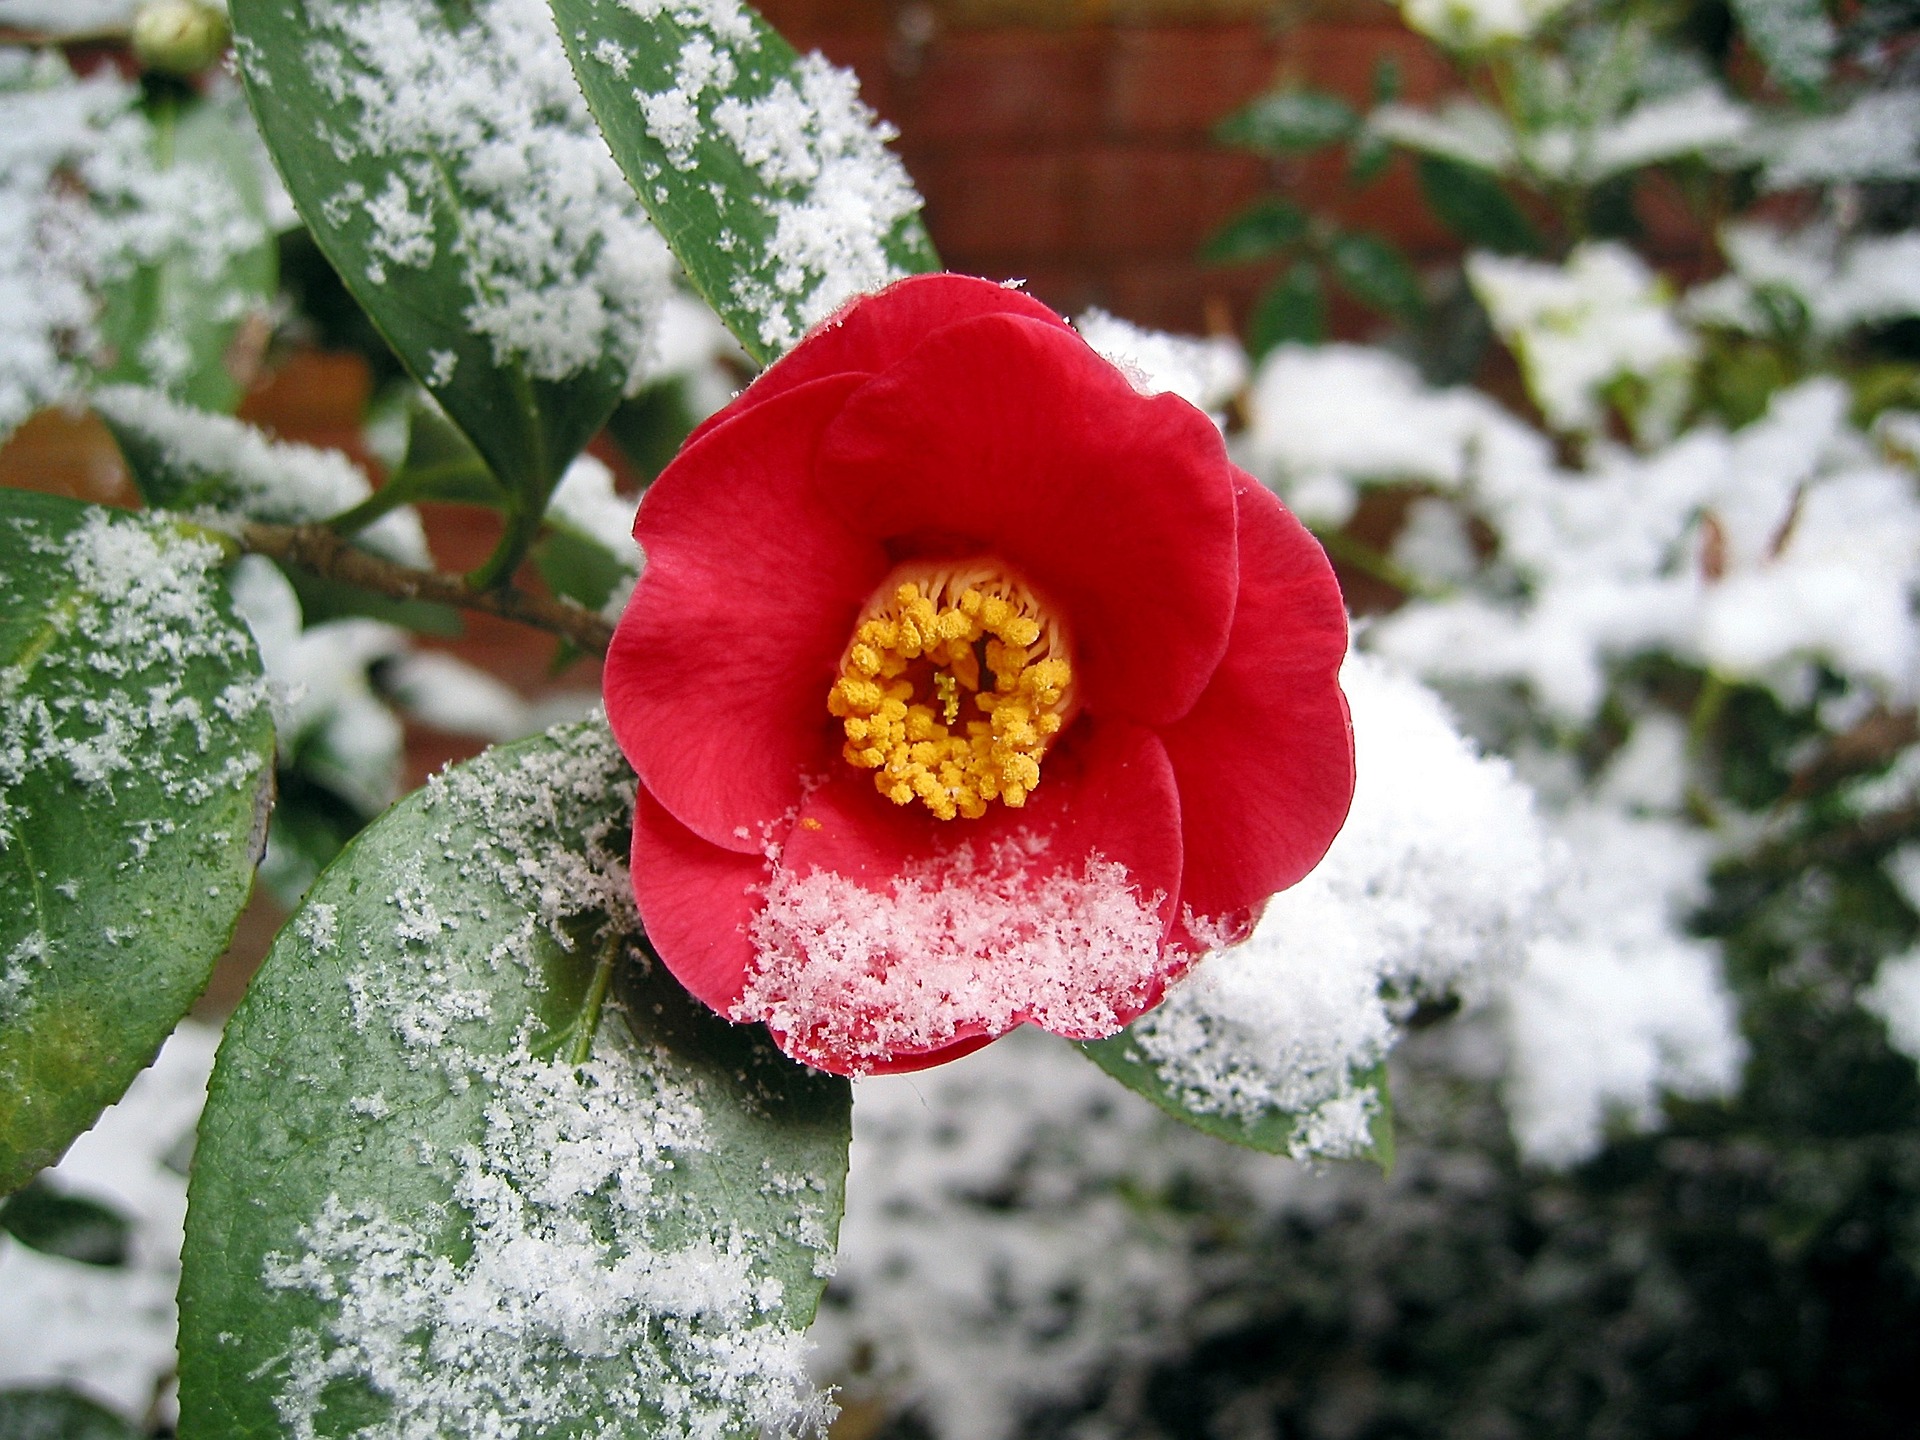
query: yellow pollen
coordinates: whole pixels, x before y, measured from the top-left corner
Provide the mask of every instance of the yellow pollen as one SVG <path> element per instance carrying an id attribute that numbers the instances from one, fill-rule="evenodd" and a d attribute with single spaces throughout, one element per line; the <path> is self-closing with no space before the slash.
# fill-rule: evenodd
<path id="1" fill-rule="evenodd" d="M 897 805 L 918 802 L 939 819 L 982 818 L 993 801 L 1020 808 L 1040 782 L 1043 756 L 1077 709 L 1069 644 L 1062 624 L 1025 585 L 991 560 L 908 562 L 881 584 L 856 625 L 827 700 L 828 710 L 844 724 L 846 761 L 874 773 L 875 788 Z"/>

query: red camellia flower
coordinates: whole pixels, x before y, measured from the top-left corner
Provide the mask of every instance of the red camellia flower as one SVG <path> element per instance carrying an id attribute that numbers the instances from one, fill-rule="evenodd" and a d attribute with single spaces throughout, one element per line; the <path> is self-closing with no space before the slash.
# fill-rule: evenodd
<path id="1" fill-rule="evenodd" d="M 848 305 L 702 427 L 644 497 L 635 528 L 647 565 L 613 642 L 604 674 L 608 717 L 641 782 L 632 854 L 637 906 L 657 954 L 696 997 L 735 1021 L 763 1021 L 789 1055 L 838 1074 L 911 1070 L 956 1057 L 1025 1022 L 1076 1039 L 1109 1035 L 1152 1006 L 1193 958 L 1246 932 L 1267 898 L 1315 866 L 1345 818 L 1353 786 L 1351 730 L 1336 676 L 1348 635 L 1341 595 L 1321 548 L 1271 494 L 1230 463 L 1214 424 L 1177 396 L 1143 395 L 1057 316 L 1019 291 L 960 276 L 914 277 Z"/>

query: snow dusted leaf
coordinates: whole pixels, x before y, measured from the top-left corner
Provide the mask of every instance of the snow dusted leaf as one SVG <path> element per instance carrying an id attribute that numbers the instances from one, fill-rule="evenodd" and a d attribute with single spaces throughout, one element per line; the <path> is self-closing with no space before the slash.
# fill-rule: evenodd
<path id="1" fill-rule="evenodd" d="M 1126 1031 L 1107 1040 L 1083 1043 L 1080 1048 L 1103 1070 L 1169 1114 L 1217 1138 L 1267 1153 L 1306 1156 L 1322 1153 L 1315 1143 L 1314 1117 L 1268 1105 L 1242 1113 L 1222 1113 L 1191 1107 L 1185 1094 Z M 1361 1146 L 1342 1150 L 1336 1158 L 1364 1158 L 1390 1170 L 1393 1153 L 1392 1116 L 1384 1061 L 1352 1079 L 1351 1105 L 1359 1111 L 1366 1139 Z"/>
<path id="2" fill-rule="evenodd" d="M 239 402 L 243 380 L 231 353 L 243 326 L 263 323 L 277 280 L 277 259 L 251 121 L 237 93 L 230 89 L 215 98 L 182 102 L 164 97 L 153 105 L 148 153 L 142 156 L 147 205 L 173 220 L 129 235 L 129 245 L 104 288 L 105 304 L 100 323 L 107 380 L 151 384 L 206 410 L 227 411 Z"/>
<path id="3" fill-rule="evenodd" d="M 273 732 L 253 641 L 233 615 L 219 572 L 220 550 L 161 521 L 0 489 L 0 889 L 11 901 L 0 914 L 0 1192 L 11 1190 L 54 1159 L 133 1080 L 202 988 L 244 905 L 264 836 L 272 773 Z"/>
<path id="4" fill-rule="evenodd" d="M 93 404 L 114 433 L 136 485 L 149 505 L 170 509 L 220 511 L 244 518 L 288 524 L 327 520 L 366 502 L 374 492 L 365 475 L 343 452 L 272 440 L 245 422 L 174 401 L 156 391 L 132 386 L 109 386 L 96 393 Z M 425 566 L 431 562 L 419 516 L 410 509 L 394 509 L 357 534 L 357 544 L 402 565 Z"/>
<path id="5" fill-rule="evenodd" d="M 0 1440 L 135 1440 L 140 1433 L 119 1416 L 72 1391 L 48 1389 L 42 1390 L 12 1390 L 0 1392 Z"/>
<path id="6" fill-rule="evenodd" d="M 359 836 L 309 892 L 228 1029 L 201 1132 L 192 1185 L 183 1281 L 183 1435 L 715 1437 L 801 1429 L 825 1408 L 804 1377 L 803 1339 L 831 1264 L 849 1143 L 850 1087 L 787 1062 L 760 1033 L 714 1019 L 643 955 L 625 862 L 634 779 L 600 721 L 496 750 L 429 783 Z"/>
<path id="7" fill-rule="evenodd" d="M 330 0 L 239 0 L 232 13 L 241 68 L 262 130 L 301 215 L 337 271 L 414 375 L 430 389 L 520 503 L 503 557 L 530 538 L 552 485 L 642 370 L 652 324 L 669 286 L 671 259 L 614 166 L 582 101 L 541 0 L 484 0 L 454 7 L 416 0 L 350 4 Z"/>
<path id="8" fill-rule="evenodd" d="M 740 0 L 553 0 L 562 39 L 592 109 L 637 194 L 682 261 L 692 282 L 758 362 L 767 363 L 851 297 L 939 263 L 918 216 L 921 201 L 898 160 L 883 148 L 891 134 L 858 99 L 855 79 L 813 54 L 803 59 Z"/>
<path id="9" fill-rule="evenodd" d="M 1803 96 L 1813 96 L 1824 81 L 1839 36 L 1821 0 L 1734 0 L 1731 7 L 1744 35 L 1765 64 L 1769 75 L 1784 88 Z"/>

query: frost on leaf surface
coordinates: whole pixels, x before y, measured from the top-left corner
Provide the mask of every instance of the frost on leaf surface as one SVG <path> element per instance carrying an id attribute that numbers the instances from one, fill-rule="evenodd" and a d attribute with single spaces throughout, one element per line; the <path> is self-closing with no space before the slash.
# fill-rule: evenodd
<path id="1" fill-rule="evenodd" d="M 167 523 L 19 492 L 0 492 L 0 887 L 11 899 L 0 919 L 0 1189 L 50 1161 L 144 1065 L 198 992 L 244 904 L 263 835 L 273 732 L 252 640 L 230 610 L 213 544 L 183 536 Z"/>
<path id="2" fill-rule="evenodd" d="M 829 1411 L 804 1374 L 804 1333 L 832 1257 L 847 1145 L 847 1087 L 800 1071 L 757 1038 L 704 1015 L 643 959 L 625 863 L 633 780 L 601 723 L 587 722 L 489 755 L 440 777 L 378 821 L 316 884 L 232 1025 L 203 1131 L 186 1262 L 185 1417 L 206 1427 L 242 1425 L 294 1435 L 691 1436 L 806 1430 Z M 263 1162 L 280 1178 L 264 1207 L 253 1200 Z"/>
<path id="3" fill-rule="evenodd" d="M 894 134 L 860 101 L 854 76 L 814 54 L 799 58 L 746 7 L 732 0 L 562 0 L 554 9 L 583 88 L 632 184 L 680 255 L 694 284 L 759 360 L 774 358 L 849 299 L 937 263 L 917 219 L 921 202 L 900 163 L 884 146 Z"/>
<path id="4" fill-rule="evenodd" d="M 466 23 L 450 26 L 442 8 L 421 0 L 348 5 L 319 1 L 304 6 L 308 39 L 302 53 L 265 57 L 243 48 L 242 61 L 254 83 L 271 89 L 280 66 L 307 68 L 330 106 L 317 122 L 326 145 L 351 174 L 322 202 L 326 221 L 362 238 L 362 279 L 375 286 L 449 260 L 463 277 L 467 326 L 491 342 L 496 364 L 520 364 L 534 377 L 555 382 L 608 360 L 633 376 L 644 357 L 649 324 L 664 297 L 671 262 L 618 173 L 579 96 L 545 7 L 539 0 L 493 0 L 473 6 Z M 427 368 L 452 372 L 450 359 Z"/>

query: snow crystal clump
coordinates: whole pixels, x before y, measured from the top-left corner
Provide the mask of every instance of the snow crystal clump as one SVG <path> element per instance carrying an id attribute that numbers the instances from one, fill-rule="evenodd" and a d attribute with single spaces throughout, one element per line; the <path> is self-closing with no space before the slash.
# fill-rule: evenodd
<path id="1" fill-rule="evenodd" d="M 116 385 L 101 388 L 93 397 L 94 407 L 113 425 L 156 449 L 170 484 L 178 487 L 170 508 L 203 507 L 212 512 L 231 511 L 250 519 L 290 524 L 330 519 L 367 499 L 374 492 L 364 474 L 342 452 L 273 440 L 241 421 L 185 405 L 149 388 Z M 355 536 L 356 544 L 399 563 L 423 568 L 431 563 L 418 513 L 405 506 L 383 516 Z"/>
<path id="2" fill-rule="evenodd" d="M 1402 15 L 1409 27 L 1453 49 L 1477 50 L 1499 42 L 1509 42 L 1527 38 L 1566 6 L 1567 0 L 1399 0 Z"/>
<path id="3" fill-rule="evenodd" d="M 1545 841 L 1528 792 L 1504 761 L 1482 758 L 1458 735 L 1430 691 L 1363 656 L 1353 656 L 1341 673 L 1354 722 L 1357 785 L 1348 820 L 1320 865 L 1299 884 L 1273 898 L 1250 941 L 1203 960 L 1190 980 L 1128 1032 L 1187 1108 L 1250 1122 L 1275 1109 L 1299 1116 L 1292 1147 L 1296 1156 L 1358 1154 L 1371 1144 L 1369 1121 L 1378 1104 L 1371 1076 L 1395 1041 L 1396 1026 L 1421 998 L 1478 1000 L 1519 963 L 1543 919 L 1542 906 L 1558 858 Z"/>
<path id="4" fill-rule="evenodd" d="M 1781 321 L 1776 296 L 1782 291 L 1804 314 L 1815 334 L 1835 338 L 1854 328 L 1920 314 L 1920 233 L 1843 238 L 1830 226 L 1811 226 L 1792 233 L 1758 222 L 1726 225 L 1718 237 L 1732 272 L 1689 293 L 1682 309 L 1694 321 L 1770 335 Z"/>
<path id="5" fill-rule="evenodd" d="M 1670 820 L 1637 819 L 1585 806 L 1559 819 L 1555 833 L 1575 862 L 1554 896 L 1553 927 L 1530 947 L 1523 968 L 1506 990 L 1504 1005 L 1511 1059 L 1505 1094 L 1516 1139 L 1529 1159 L 1551 1165 L 1573 1164 L 1600 1148 L 1611 1121 L 1644 1128 L 1658 1123 L 1663 1092 L 1702 1098 L 1725 1093 L 1737 1085 L 1745 1053 L 1715 944 L 1686 937 L 1680 921 L 1702 897 L 1709 839 Z"/>
<path id="6" fill-rule="evenodd" d="M 1232 337 L 1199 338 L 1175 335 L 1136 326 L 1103 310 L 1093 309 L 1078 317 L 1074 326 L 1095 351 L 1119 368 L 1141 394 L 1173 393 L 1203 411 L 1218 412 L 1245 383 L 1248 369 L 1245 353 Z"/>
<path id="7" fill-rule="evenodd" d="M 42 1178 L 54 1191 L 100 1203 L 128 1222 L 128 1258 L 123 1266 L 103 1267 L 41 1253 L 0 1234 L 0 1390 L 68 1386 L 117 1412 L 131 1425 L 172 1425 L 175 1411 L 170 1381 L 175 1369 L 175 1307 L 186 1206 L 185 1151 L 192 1141 L 219 1037 L 219 1030 L 189 1020 L 167 1040 L 152 1064 Z"/>
<path id="8" fill-rule="evenodd" d="M 791 74 L 765 81 L 766 54 L 745 8 L 728 0 L 671 5 L 665 0 L 621 0 L 646 18 L 668 10 L 687 38 L 656 88 L 632 84 L 630 75 L 656 68 L 649 57 L 604 39 L 589 56 L 628 85 L 669 167 L 685 174 L 695 167 L 695 148 L 729 147 L 758 183 L 757 189 L 715 195 L 721 229 L 717 243 L 731 254 L 739 271 L 725 300 L 758 316 L 757 338 L 768 350 L 782 351 L 857 294 L 873 291 L 908 273 L 887 254 L 886 241 L 921 205 L 901 163 L 884 146 L 896 133 L 859 100 L 856 79 L 813 53 L 799 59 Z M 661 180 L 661 166 L 644 165 L 642 184 Z"/>
<path id="9" fill-rule="evenodd" d="M 1470 389 L 1434 391 L 1426 387 L 1410 363 L 1384 352 L 1359 346 L 1331 345 L 1319 347 L 1279 346 L 1262 362 L 1248 395 L 1249 425 L 1236 448 L 1237 458 L 1281 493 L 1302 517 L 1314 523 L 1341 524 L 1352 515 L 1361 482 L 1414 481 L 1453 491 L 1483 467 L 1517 459 L 1528 467 L 1547 462 L 1551 449 L 1498 406 Z"/>
<path id="10" fill-rule="evenodd" d="M 1920 948 L 1883 961 L 1873 983 L 1859 995 L 1860 1003 L 1885 1023 L 1890 1045 L 1920 1063 Z"/>
<path id="11" fill-rule="evenodd" d="M 1027 1020 L 1051 1031 L 1093 1039 L 1121 1028 L 1121 1011 L 1143 1005 L 1158 973 L 1164 896 L 1141 897 L 1123 866 L 1094 855 L 1075 871 L 1057 871 L 1035 883 L 1029 869 L 1046 848 L 1045 839 L 1017 834 L 978 851 L 968 842 L 938 860 L 909 865 L 884 894 L 832 872 L 817 870 L 804 877 L 777 870 L 750 930 L 757 953 L 732 1018 L 763 1021 L 798 1048 L 877 1064 L 903 1048 L 932 1049 L 983 1030 L 999 1032 Z"/>
<path id="12" fill-rule="evenodd" d="M 524 366 L 535 377 L 555 382 L 609 362 L 640 383 L 651 325 L 669 288 L 673 262 L 618 169 L 586 108 L 546 6 L 538 0 L 482 0 L 463 24 L 451 28 L 440 9 L 424 0 L 382 0 L 372 4 L 317 3 L 307 14 L 319 34 L 301 59 L 339 110 L 325 121 L 327 138 L 342 162 L 376 160 L 386 167 L 376 190 L 351 181 L 326 202 L 328 224 L 368 226 L 368 283 L 384 284 L 390 272 L 436 264 L 444 242 L 467 282 L 466 324 L 490 339 L 496 364 Z M 460 214 L 450 215 L 436 165 L 443 165 L 461 194 Z M 258 84 L 272 83 L 259 58 L 242 55 Z"/>
<path id="13" fill-rule="evenodd" d="M 758 335 L 767 346 L 783 350 L 857 294 L 873 291 L 906 274 L 885 252 L 884 242 L 897 226 L 917 212 L 921 202 L 898 159 L 883 147 L 896 133 L 860 101 L 855 77 L 813 53 L 800 60 L 794 81 L 781 77 L 765 96 L 747 101 L 731 95 L 712 108 L 712 123 L 730 140 L 773 197 L 764 209 L 774 232 L 766 250 L 773 267 L 768 295 L 756 279 L 737 282 L 735 299 L 764 312 Z"/>
<path id="14" fill-rule="evenodd" d="M 1532 397 L 1551 424 L 1565 431 L 1593 431 L 1603 422 L 1599 393 L 1616 378 L 1631 377 L 1649 385 L 1648 407 L 1662 425 L 1671 424 L 1674 408 L 1684 402 L 1697 344 L 1674 318 L 1658 277 L 1628 248 L 1614 243 L 1588 243 L 1577 248 L 1563 265 L 1477 253 L 1468 260 L 1468 275 L 1497 331 L 1519 359 Z"/>

